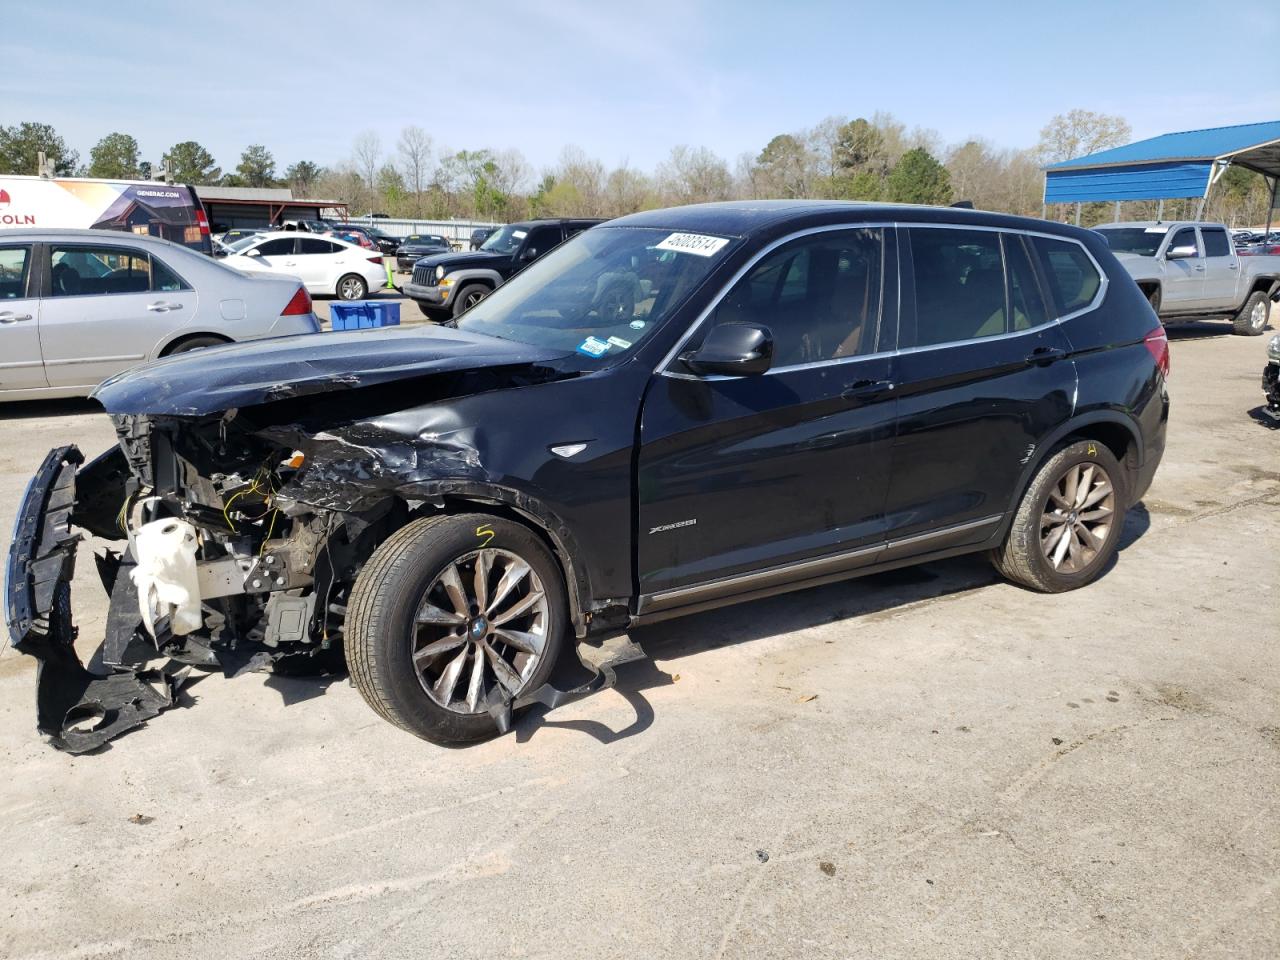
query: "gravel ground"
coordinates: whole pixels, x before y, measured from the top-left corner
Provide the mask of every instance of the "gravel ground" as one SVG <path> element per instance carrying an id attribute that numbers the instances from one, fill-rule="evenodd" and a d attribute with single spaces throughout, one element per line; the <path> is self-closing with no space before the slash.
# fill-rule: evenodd
<path id="1" fill-rule="evenodd" d="M 1280 573 L 1280 434 L 1255 420 L 1265 342 L 1206 325 L 1175 332 L 1169 453 L 1144 504 L 1130 515 L 1119 561 L 1096 585 L 1067 595 L 1039 596 L 998 580 L 981 558 L 964 558 L 783 596 L 635 632 L 655 663 L 621 686 L 547 715 L 525 717 L 515 734 L 462 751 L 422 743 L 379 720 L 345 681 L 206 676 L 176 708 L 93 756 L 74 758 L 50 750 L 34 733 L 34 662 L 9 651 L 0 656 L 0 849 L 0 956 L 25 957 L 584 957 L 1149 958 L 1280 957 Z M 49 445 L 75 440 L 91 455 L 112 442 L 106 420 L 81 401 L 0 407 L 0 528 L 7 532 L 26 477 Z M 100 637 L 106 604 L 84 555 L 75 587 L 84 652 Z"/>

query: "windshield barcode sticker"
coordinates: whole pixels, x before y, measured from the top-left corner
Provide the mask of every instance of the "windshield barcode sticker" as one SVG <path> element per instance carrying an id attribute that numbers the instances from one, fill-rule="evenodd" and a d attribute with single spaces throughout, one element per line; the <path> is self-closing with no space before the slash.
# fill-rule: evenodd
<path id="1" fill-rule="evenodd" d="M 656 245 L 656 249 L 678 252 L 691 253 L 699 256 L 708 257 L 715 255 L 728 243 L 728 239 L 710 236 L 684 233 L 673 233 Z"/>

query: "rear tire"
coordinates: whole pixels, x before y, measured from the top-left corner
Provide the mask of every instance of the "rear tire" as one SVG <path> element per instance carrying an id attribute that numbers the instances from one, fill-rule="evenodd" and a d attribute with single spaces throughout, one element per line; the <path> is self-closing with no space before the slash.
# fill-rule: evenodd
<path id="1" fill-rule="evenodd" d="M 516 685 L 515 697 L 545 684 L 563 647 L 570 627 L 561 569 L 548 548 L 533 531 L 513 521 L 480 513 L 423 517 L 400 529 L 375 550 L 357 579 L 349 599 L 344 646 L 352 680 L 368 704 L 384 719 L 419 737 L 441 745 L 458 745 L 490 738 L 499 732 L 481 697 L 471 697 L 472 682 L 487 693 L 500 682 L 496 671 L 514 669 L 503 686 Z M 540 651 L 526 655 L 502 639 L 502 632 L 514 632 L 521 643 L 540 640 Z M 477 583 L 486 579 L 487 608 L 478 610 Z M 503 621 L 499 617 L 522 603 L 531 611 Z M 510 570 L 515 580 L 505 600 L 498 596 Z M 482 555 L 487 555 L 487 579 L 476 574 Z M 459 604 L 471 611 L 466 619 L 453 623 Z M 440 646 L 440 653 L 423 657 L 426 646 Z M 512 559 L 527 565 L 527 572 L 520 575 Z M 454 660 L 458 663 L 446 685 L 445 676 Z M 493 663 L 493 656 L 503 657 L 503 667 Z M 477 659 L 482 665 L 474 680 Z"/>
<path id="2" fill-rule="evenodd" d="M 1156 287 L 1147 293 L 1147 298 L 1149 303 L 1158 318 L 1159 318 L 1162 298 L 1161 287 Z"/>
<path id="3" fill-rule="evenodd" d="M 337 282 L 335 292 L 338 297 L 345 301 L 357 301 L 365 298 L 368 293 L 368 285 L 364 278 L 355 274 L 348 274 L 340 278 Z"/>
<path id="4" fill-rule="evenodd" d="M 1235 335 L 1252 336 L 1260 336 L 1265 330 L 1269 321 L 1270 300 L 1265 291 L 1255 291 L 1248 297 L 1240 311 L 1236 315 L 1233 322 L 1233 331 Z"/>
<path id="5" fill-rule="evenodd" d="M 1003 544 L 992 552 L 991 559 L 998 571 L 1010 580 L 1044 593 L 1062 592 L 1084 586 L 1096 579 L 1114 555 L 1124 519 L 1127 493 L 1123 469 L 1110 450 L 1098 441 L 1080 440 L 1058 451 L 1039 468 L 1024 494 Z"/>
<path id="6" fill-rule="evenodd" d="M 226 344 L 230 341 L 214 336 L 193 336 L 177 343 L 165 352 L 164 356 L 169 356 L 187 352 Z"/>

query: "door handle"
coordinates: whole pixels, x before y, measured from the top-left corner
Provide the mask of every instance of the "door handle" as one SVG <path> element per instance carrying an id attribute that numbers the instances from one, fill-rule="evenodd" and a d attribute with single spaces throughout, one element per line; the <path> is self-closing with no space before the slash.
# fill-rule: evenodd
<path id="1" fill-rule="evenodd" d="M 159 301 L 148 305 L 146 309 L 155 312 L 166 312 L 172 310 L 178 310 L 183 308 L 182 303 L 172 303 L 163 301 Z"/>
<path id="2" fill-rule="evenodd" d="M 1238 264 L 1234 262 L 1233 262 L 1228 265 L 1229 269 L 1230 269 L 1234 270 L 1238 268 Z"/>
<path id="3" fill-rule="evenodd" d="M 1052 363 L 1065 358 L 1067 354 L 1066 350 L 1055 347 L 1038 347 L 1026 359 L 1027 364 L 1038 366 L 1046 366 Z"/>
<path id="4" fill-rule="evenodd" d="M 859 380 L 846 385 L 841 394 L 841 398 L 845 400 L 854 400 L 865 401 L 873 399 L 894 390 L 896 386 L 895 382 L 888 380 Z"/>
<path id="5" fill-rule="evenodd" d="M 1204 272 L 1206 268 L 1202 265 L 1196 265 L 1194 269 L 1198 272 Z"/>
<path id="6" fill-rule="evenodd" d="M 7 324 L 24 321 L 31 320 L 32 314 L 15 314 L 10 311 L 0 312 L 0 323 Z"/>

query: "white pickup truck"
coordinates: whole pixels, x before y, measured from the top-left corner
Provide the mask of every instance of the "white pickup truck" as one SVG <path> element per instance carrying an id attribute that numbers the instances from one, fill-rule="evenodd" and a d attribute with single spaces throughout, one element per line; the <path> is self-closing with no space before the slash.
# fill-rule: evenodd
<path id="1" fill-rule="evenodd" d="M 1147 221 L 1108 224 L 1096 228 L 1147 297 L 1164 325 L 1185 321 L 1230 318 L 1236 334 L 1257 336 L 1267 328 L 1271 303 L 1280 298 L 1280 256 L 1239 256 L 1225 225 L 1212 223 Z"/>

